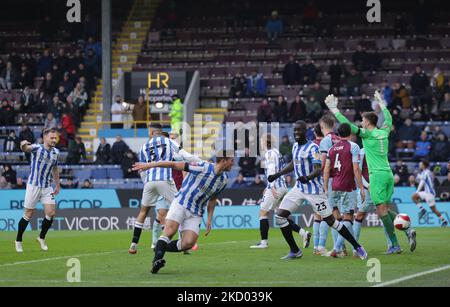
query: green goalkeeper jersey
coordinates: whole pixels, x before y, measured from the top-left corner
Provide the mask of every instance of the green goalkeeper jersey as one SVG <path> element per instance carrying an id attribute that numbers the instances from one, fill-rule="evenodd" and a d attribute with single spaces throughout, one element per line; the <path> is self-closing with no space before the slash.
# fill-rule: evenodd
<path id="1" fill-rule="evenodd" d="M 347 123 L 351 125 L 352 133 L 362 138 L 362 141 L 365 152 L 369 172 L 380 171 L 392 171 L 388 159 L 389 142 L 388 140 L 390 132 L 392 128 L 392 117 L 389 111 L 384 107 L 382 111 L 384 115 L 384 123 L 381 129 L 376 128 L 372 130 L 361 128 L 351 123 L 344 115 L 339 112 L 335 115 L 340 123 Z"/>

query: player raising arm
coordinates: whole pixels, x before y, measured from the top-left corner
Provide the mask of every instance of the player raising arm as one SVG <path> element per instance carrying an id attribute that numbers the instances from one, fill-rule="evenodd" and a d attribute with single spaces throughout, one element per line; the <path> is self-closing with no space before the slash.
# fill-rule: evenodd
<path id="1" fill-rule="evenodd" d="M 376 206 L 376 210 L 391 241 L 393 246 L 387 250 L 387 254 L 402 253 L 395 233 L 393 221 L 395 218 L 396 214 L 388 209 L 393 194 L 394 184 L 394 177 L 388 159 L 388 140 L 390 132 L 392 128 L 392 117 L 383 99 L 377 90 L 374 96 L 384 115 L 384 123 L 381 129 L 377 128 L 378 116 L 373 112 L 363 113 L 362 128 L 353 124 L 339 111 L 337 106 L 338 102 L 337 98 L 332 95 L 327 96 L 325 103 L 331 111 L 335 115 L 339 122 L 350 124 L 353 133 L 362 138 L 363 146 L 365 150 L 369 172 L 371 198 Z"/>
<path id="2" fill-rule="evenodd" d="M 151 273 L 156 274 L 165 264 L 164 255 L 166 251 L 171 252 L 178 252 L 191 249 L 197 241 L 204 208 L 207 204 L 208 208 L 208 218 L 206 226 L 206 236 L 211 231 L 213 212 L 216 204 L 217 196 L 226 188 L 227 184 L 228 178 L 225 172 L 230 171 L 234 162 L 234 156 L 226 153 L 221 156 L 217 155 L 217 162 L 214 164 L 206 162 L 191 163 L 166 161 L 162 162 L 138 163 L 133 166 L 133 170 L 141 171 L 156 168 L 169 168 L 189 172 L 189 175 L 184 179 L 182 187 L 170 206 L 167 216 L 164 230 L 155 247 L 155 256 L 153 260 Z M 181 239 L 170 241 L 179 228 L 181 232 Z"/>
<path id="3" fill-rule="evenodd" d="M 59 174 L 57 166 L 57 162 L 59 154 L 59 150 L 55 148 L 57 137 L 56 129 L 44 129 L 43 134 L 43 144 L 31 144 L 27 141 L 22 141 L 20 147 L 23 152 L 31 153 L 31 171 L 27 183 L 24 206 L 24 214 L 19 223 L 17 236 L 15 244 L 17 253 L 23 252 L 22 239 L 24 233 L 31 219 L 34 214 L 37 203 L 40 202 L 44 205 L 45 217 L 42 223 L 41 232 L 37 239 L 40 246 L 41 250 L 46 251 L 48 250 L 45 240 L 46 234 L 51 227 L 56 210 L 55 196 L 60 192 L 60 183 Z M 55 184 L 55 190 L 51 187 L 51 174 Z"/>

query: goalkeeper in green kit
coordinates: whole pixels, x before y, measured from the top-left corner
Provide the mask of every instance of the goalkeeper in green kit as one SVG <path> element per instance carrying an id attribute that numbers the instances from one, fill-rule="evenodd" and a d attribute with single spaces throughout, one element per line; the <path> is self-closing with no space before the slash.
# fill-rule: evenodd
<path id="1" fill-rule="evenodd" d="M 330 95 L 324 100 L 330 110 L 336 117 L 340 123 L 347 123 L 351 125 L 352 133 L 360 137 L 362 141 L 365 151 L 369 174 L 369 190 L 371 198 L 376 207 L 376 211 L 383 224 L 391 244 L 386 254 L 398 254 L 402 252 L 397 239 L 393 222 L 396 216 L 396 214 L 388 209 L 393 194 L 394 186 L 394 177 L 388 159 L 388 140 L 392 127 L 392 117 L 386 106 L 385 102 L 377 90 L 374 96 L 382 111 L 384 116 L 384 125 L 379 129 L 377 128 L 378 116 L 373 112 L 367 112 L 362 115 L 362 128 L 351 123 L 337 108 L 338 100 L 334 95 Z M 415 246 L 415 232 L 411 232 L 408 236 L 410 246 Z"/>

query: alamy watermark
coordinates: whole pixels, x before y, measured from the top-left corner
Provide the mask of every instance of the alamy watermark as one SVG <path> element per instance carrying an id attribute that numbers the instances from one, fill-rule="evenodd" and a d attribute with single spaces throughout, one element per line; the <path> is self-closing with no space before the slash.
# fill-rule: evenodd
<path id="1" fill-rule="evenodd" d="M 77 22 L 77 23 L 81 22 L 81 5 L 80 0 L 67 0 L 66 5 L 66 6 L 71 8 L 66 12 L 66 18 L 69 23 L 72 23 Z"/>
<path id="2" fill-rule="evenodd" d="M 381 21 L 381 5 L 380 0 L 367 0 L 366 6 L 371 8 L 367 11 L 366 18 L 369 23 L 373 23 L 375 22 L 380 23 Z"/>
<path id="3" fill-rule="evenodd" d="M 67 272 L 66 277 L 67 282 L 72 283 L 76 283 L 81 282 L 81 263 L 79 259 L 77 258 L 71 258 L 67 260 L 66 266 L 70 268 Z"/>
<path id="4" fill-rule="evenodd" d="M 371 283 L 377 283 L 381 282 L 381 263 L 379 259 L 375 258 L 370 258 L 367 262 L 367 267 L 371 267 L 370 268 L 367 273 L 366 276 L 367 281 Z"/>

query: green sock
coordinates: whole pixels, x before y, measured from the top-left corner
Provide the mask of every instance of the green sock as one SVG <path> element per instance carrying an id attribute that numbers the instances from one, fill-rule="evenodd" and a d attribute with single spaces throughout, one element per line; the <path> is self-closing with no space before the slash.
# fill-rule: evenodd
<path id="1" fill-rule="evenodd" d="M 384 216 L 380 216 L 380 218 L 382 221 L 385 229 L 391 241 L 393 246 L 399 246 L 397 238 L 395 233 L 393 221 L 391 218 L 390 214 L 388 214 Z"/>
<path id="2" fill-rule="evenodd" d="M 397 215 L 396 213 L 390 210 L 388 210 L 388 214 L 392 221 L 392 223 L 395 219 Z"/>

